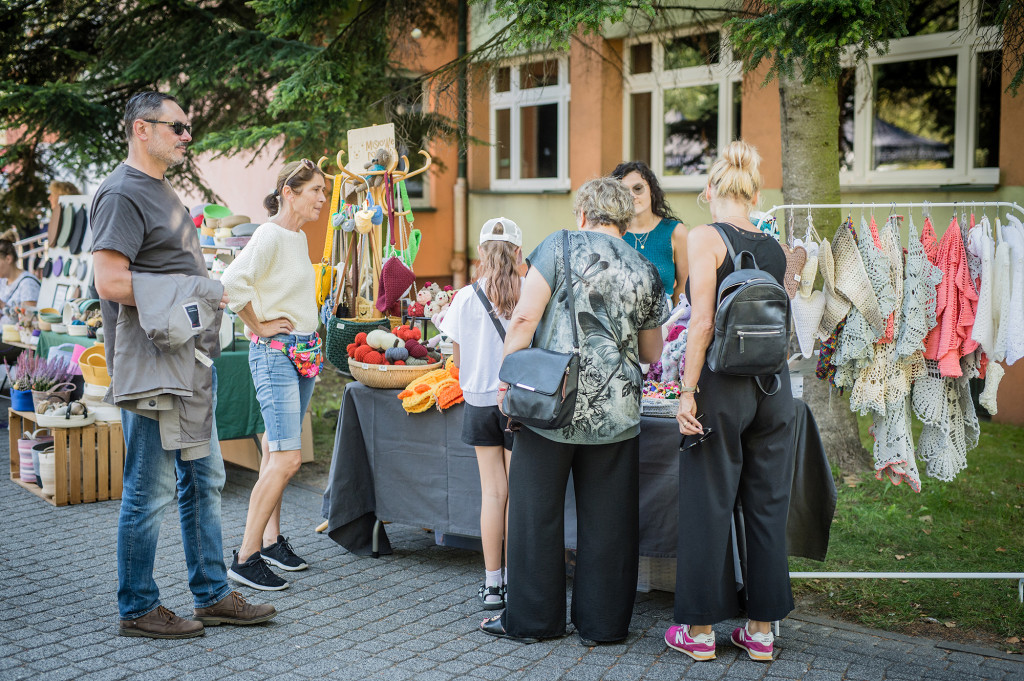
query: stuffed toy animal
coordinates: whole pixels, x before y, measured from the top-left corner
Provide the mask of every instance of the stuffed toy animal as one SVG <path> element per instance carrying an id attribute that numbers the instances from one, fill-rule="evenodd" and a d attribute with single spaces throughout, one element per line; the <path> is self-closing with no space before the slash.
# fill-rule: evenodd
<path id="1" fill-rule="evenodd" d="M 364 164 L 364 168 L 369 171 L 373 172 L 385 170 L 391 162 L 391 154 L 386 148 L 382 147 L 377 149 L 370 161 Z M 384 181 L 384 175 L 372 175 L 366 177 L 368 185 L 375 188 L 381 186 Z"/>
<path id="2" fill-rule="evenodd" d="M 440 312 L 440 306 L 434 302 L 430 302 L 425 306 L 424 311 L 424 316 L 429 317 L 433 321 L 434 317 Z"/>
<path id="3" fill-rule="evenodd" d="M 685 359 L 686 342 L 687 336 L 684 330 L 673 340 L 664 345 L 661 357 L 661 379 L 663 382 L 672 381 L 679 382 L 684 367 Z"/>
<path id="4" fill-rule="evenodd" d="M 424 305 L 418 302 L 409 304 L 407 310 L 407 314 L 412 317 L 423 317 L 425 312 Z"/>
<path id="5" fill-rule="evenodd" d="M 446 310 L 450 304 L 452 297 L 451 291 L 443 290 L 435 294 L 433 301 L 434 303 L 438 304 L 440 311 Z"/>
<path id="6" fill-rule="evenodd" d="M 418 291 L 416 297 L 416 302 L 422 306 L 426 306 L 427 304 L 431 302 L 432 296 L 431 291 L 426 286 Z M 427 282 L 428 287 L 430 282 Z"/>

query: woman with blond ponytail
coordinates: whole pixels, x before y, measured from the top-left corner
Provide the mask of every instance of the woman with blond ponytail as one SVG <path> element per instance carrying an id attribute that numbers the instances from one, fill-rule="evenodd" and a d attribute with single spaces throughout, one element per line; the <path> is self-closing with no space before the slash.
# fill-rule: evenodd
<path id="1" fill-rule="evenodd" d="M 701 198 L 709 204 L 713 223 L 694 228 L 688 235 L 689 276 L 685 288 L 692 307 L 677 419 L 684 438 L 680 453 L 679 534 L 674 616 L 679 625 L 668 628 L 665 643 L 697 660 L 714 659 L 716 643 L 712 625 L 745 611 L 750 620 L 732 633 L 732 642 L 756 661 L 771 661 L 774 643 L 769 623 L 784 618 L 793 608 L 786 552 L 786 525 L 794 465 L 793 430 L 794 407 L 788 372 L 779 372 L 776 392 L 767 395 L 756 378 L 714 373 L 704 360 L 714 335 L 715 305 L 719 284 L 735 270 L 724 239 L 728 239 L 736 253 L 746 251 L 755 257 L 757 267 L 782 282 L 787 264 L 781 245 L 750 222 L 748 214 L 758 201 L 761 182 L 758 152 L 743 141 L 732 142 L 710 169 L 707 186 Z M 737 500 L 744 508 L 745 602 L 740 602 L 735 585 L 730 527 Z"/>
<path id="2" fill-rule="evenodd" d="M 459 378 L 466 404 L 463 419 L 462 441 L 475 447 L 481 482 L 481 503 L 480 524 L 485 566 L 485 580 L 478 592 L 481 607 L 487 611 L 505 608 L 505 576 L 502 568 L 507 522 L 508 476 L 513 434 L 505 428 L 507 420 L 498 410 L 497 399 L 504 333 L 520 295 L 521 283 L 520 274 L 522 234 L 516 223 L 504 217 L 490 219 L 482 226 L 478 247 L 479 263 L 476 282 L 459 290 L 441 324 L 440 331 L 452 339 L 454 363 L 459 369 Z"/>

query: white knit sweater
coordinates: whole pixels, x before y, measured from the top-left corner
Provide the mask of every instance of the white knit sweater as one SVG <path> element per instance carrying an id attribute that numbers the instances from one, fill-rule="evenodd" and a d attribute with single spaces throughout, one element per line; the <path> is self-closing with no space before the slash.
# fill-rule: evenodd
<path id="1" fill-rule="evenodd" d="M 229 307 L 237 313 L 251 302 L 254 313 L 261 322 L 284 317 L 293 323 L 295 333 L 306 334 L 316 331 L 318 324 L 314 273 L 308 252 L 306 235 L 300 230 L 295 232 L 268 221 L 256 229 L 250 241 L 226 269 L 221 279 L 229 299 Z"/>

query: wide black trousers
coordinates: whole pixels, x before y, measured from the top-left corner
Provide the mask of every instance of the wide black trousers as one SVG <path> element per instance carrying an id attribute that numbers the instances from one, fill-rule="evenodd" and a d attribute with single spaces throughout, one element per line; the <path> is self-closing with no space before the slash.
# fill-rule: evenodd
<path id="1" fill-rule="evenodd" d="M 786 547 L 786 526 L 795 458 L 793 434 L 794 405 L 788 372 L 782 372 L 779 391 L 768 397 L 753 378 L 715 374 L 705 365 L 700 378 L 697 411 L 703 426 L 714 431 L 705 441 L 680 453 L 679 533 L 674 616 L 677 622 L 694 625 L 713 624 L 745 611 L 752 620 L 772 621 L 784 618 L 793 608 Z M 743 524 L 737 526 L 746 549 L 744 560 L 745 602 L 741 603 L 736 586 L 730 528 L 737 499 L 743 508 Z"/>
<path id="2" fill-rule="evenodd" d="M 578 445 L 555 442 L 525 428 L 517 433 L 510 463 L 508 535 L 508 584 L 507 607 L 502 619 L 506 632 L 515 636 L 543 638 L 562 636 L 565 632 L 566 581 L 564 555 L 564 507 L 567 483 L 571 471 L 576 499 L 578 545 L 570 618 L 581 636 L 597 641 L 619 641 L 627 636 L 636 594 L 639 541 L 639 437 L 616 443 L 597 445 Z"/>

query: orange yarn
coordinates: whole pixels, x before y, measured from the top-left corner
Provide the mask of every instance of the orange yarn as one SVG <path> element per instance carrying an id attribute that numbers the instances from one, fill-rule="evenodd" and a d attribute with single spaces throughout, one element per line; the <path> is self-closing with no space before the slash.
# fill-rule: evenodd
<path id="1" fill-rule="evenodd" d="M 978 344 L 971 336 L 976 315 L 978 295 L 971 280 L 966 253 L 959 225 L 955 216 L 939 243 L 935 264 L 942 270 L 942 280 L 936 288 L 936 325 L 925 339 L 924 358 L 938 361 L 940 373 L 944 377 L 961 377 L 960 358 L 976 350 Z M 923 232 L 922 242 L 926 236 Z"/>
<path id="2" fill-rule="evenodd" d="M 384 364 L 384 356 L 379 352 L 371 348 L 369 352 L 365 353 L 362 361 L 366 363 L 375 364 Z"/>

